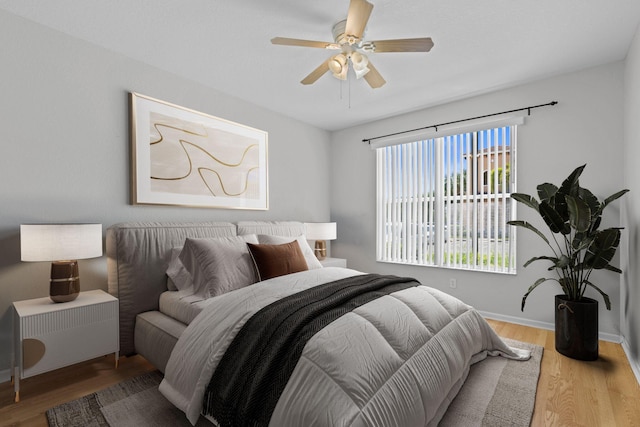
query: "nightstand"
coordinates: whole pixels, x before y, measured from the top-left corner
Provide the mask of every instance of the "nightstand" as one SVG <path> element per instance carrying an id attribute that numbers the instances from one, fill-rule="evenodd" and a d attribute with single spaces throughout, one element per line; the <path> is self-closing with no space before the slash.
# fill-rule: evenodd
<path id="1" fill-rule="evenodd" d="M 323 267 L 340 267 L 345 268 L 347 267 L 347 263 L 346 259 L 338 258 L 330 258 L 328 257 L 320 261 Z"/>
<path id="2" fill-rule="evenodd" d="M 118 299 L 101 290 L 81 292 L 75 300 L 63 303 L 55 303 L 48 297 L 14 302 L 14 340 L 13 375 L 15 395 L 15 401 L 19 402 L 19 390 L 20 380 L 63 367 L 108 354 L 114 353 L 117 368 L 119 348 L 119 334 Z"/>

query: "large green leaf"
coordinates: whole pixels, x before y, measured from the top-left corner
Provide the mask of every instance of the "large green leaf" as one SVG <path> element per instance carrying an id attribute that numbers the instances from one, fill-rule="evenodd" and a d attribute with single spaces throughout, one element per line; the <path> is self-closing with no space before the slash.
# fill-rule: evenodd
<path id="1" fill-rule="evenodd" d="M 512 195 L 511 193 L 511 198 L 537 211 L 539 211 L 538 206 L 539 204 L 537 200 L 533 197 L 529 195 L 522 193 L 513 193 Z"/>
<path id="2" fill-rule="evenodd" d="M 612 247 L 617 248 L 619 244 L 620 240 L 621 232 L 622 228 L 616 227 L 612 227 L 607 229 L 599 231 L 596 236 L 595 240 L 600 246 L 605 247 Z"/>
<path id="3" fill-rule="evenodd" d="M 612 248 L 600 249 L 602 248 L 593 249 L 591 245 L 589 250 L 585 256 L 584 264 L 585 268 L 601 269 L 605 269 L 613 258 L 616 252 L 616 248 Z"/>
<path id="4" fill-rule="evenodd" d="M 614 256 L 620 241 L 620 229 L 616 228 L 610 228 L 605 230 L 599 231 L 595 238 L 587 250 L 584 260 L 584 265 L 591 268 L 598 269 L 602 269 L 607 267 Z"/>
<path id="5" fill-rule="evenodd" d="M 586 164 L 576 168 L 563 182 L 559 190 L 561 193 L 570 195 L 574 196 L 578 196 L 579 190 L 579 178 L 583 171 L 586 166 Z"/>
<path id="6" fill-rule="evenodd" d="M 548 203 L 544 201 L 542 201 L 539 206 L 539 211 L 543 219 L 553 233 L 558 233 L 567 234 L 570 232 L 570 228 L 563 217 Z"/>
<path id="7" fill-rule="evenodd" d="M 546 201 L 552 205 L 551 201 L 555 196 L 559 188 L 553 184 L 549 183 L 544 183 L 537 186 L 538 196 L 542 201 Z"/>
<path id="8" fill-rule="evenodd" d="M 567 204 L 565 197 L 567 193 L 565 193 L 559 190 L 553 200 L 553 204 L 552 205 L 556 211 L 563 219 L 566 224 L 569 220 L 569 216 Z"/>
<path id="9" fill-rule="evenodd" d="M 553 269 L 558 264 L 559 260 L 559 259 L 555 257 L 543 256 L 538 256 L 530 259 L 522 266 L 525 267 L 525 268 L 533 262 L 535 261 L 542 260 L 547 260 L 552 262 L 553 264 Z"/>
<path id="10" fill-rule="evenodd" d="M 565 201 L 566 199 L 569 215 L 569 220 L 570 226 L 578 232 L 585 232 L 589 230 L 591 225 L 591 210 L 588 204 L 581 199 L 570 195 L 565 195 Z"/>
<path id="11" fill-rule="evenodd" d="M 597 211 L 600 207 L 600 202 L 596 196 L 589 190 L 583 187 L 579 187 L 578 198 L 582 199 L 586 203 L 587 203 L 590 208 L 593 212 Z"/>
<path id="12" fill-rule="evenodd" d="M 602 208 L 604 209 L 608 204 L 617 199 L 621 197 L 625 194 L 631 190 L 628 189 L 624 189 L 610 196 L 605 199 Z"/>
<path id="13" fill-rule="evenodd" d="M 622 270 L 621 269 L 611 265 L 612 264 L 608 264 L 604 269 L 615 272 L 621 274 L 622 272 Z"/>
<path id="14" fill-rule="evenodd" d="M 601 294 L 604 300 L 605 304 L 607 310 L 611 310 L 611 304 L 609 296 L 599 288 L 595 285 L 589 281 L 585 281 L 585 283 L 593 288 Z"/>
<path id="15" fill-rule="evenodd" d="M 539 278 L 534 284 L 530 286 L 526 293 L 524 295 L 522 299 L 521 307 L 521 311 L 523 311 L 525 306 L 526 300 L 526 299 L 533 290 L 538 286 L 546 281 L 555 280 L 557 279 L 547 278 Z"/>
<path id="16" fill-rule="evenodd" d="M 601 218 L 603 207 L 598 198 L 589 190 L 585 188 L 579 187 L 579 198 L 586 203 L 589 207 L 591 211 L 591 222 L 590 227 L 588 232 L 591 233 L 596 231 L 599 227 L 601 222 Z"/>
<path id="17" fill-rule="evenodd" d="M 526 221 L 519 220 L 515 220 L 513 221 L 508 221 L 507 224 L 510 225 L 522 227 L 530 230 L 534 232 L 542 239 L 549 245 L 549 241 L 545 235 L 541 232 L 534 226 L 528 222 Z"/>
<path id="18" fill-rule="evenodd" d="M 590 244 L 591 244 L 595 237 L 594 233 L 582 232 L 577 232 L 574 236 L 572 243 L 572 247 L 576 253 L 577 252 L 587 249 Z"/>
<path id="19" fill-rule="evenodd" d="M 600 218 L 603 207 L 598 198 L 589 190 L 585 188 L 579 187 L 579 196 L 578 198 L 585 202 L 589 207 L 591 211 L 592 220 L 591 221 L 591 230 L 596 230 L 599 223 L 595 225 L 596 221 Z"/>

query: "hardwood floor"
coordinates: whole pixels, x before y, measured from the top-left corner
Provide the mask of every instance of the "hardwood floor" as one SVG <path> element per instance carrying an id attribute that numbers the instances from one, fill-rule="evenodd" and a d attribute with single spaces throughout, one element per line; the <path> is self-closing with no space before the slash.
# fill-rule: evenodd
<path id="1" fill-rule="evenodd" d="M 500 336 L 540 345 L 544 347 L 533 418 L 531 426 L 568 426 L 609 427 L 640 426 L 640 387 L 632 371 L 621 345 L 603 341 L 599 342 L 599 360 L 590 362 L 578 361 L 566 357 L 556 352 L 554 332 L 540 329 L 491 320 L 488 321 Z"/>
<path id="2" fill-rule="evenodd" d="M 640 388 L 620 345 L 607 342 L 600 342 L 600 359 L 593 362 L 583 362 L 570 359 L 558 354 L 554 348 L 554 333 L 549 331 L 492 320 L 488 321 L 501 336 L 540 345 L 545 348 L 537 393 L 532 426 L 595 426 L 609 427 L 640 426 Z M 23 380 L 21 384 L 21 402 L 14 403 L 13 386 L 8 382 L 0 384 L 0 426 L 48 426 L 44 413 L 47 409 L 112 385 L 131 377 L 145 373 L 155 369 L 141 357 L 121 358 L 119 368 L 115 370 L 113 356 L 97 359 Z"/>
<path id="3" fill-rule="evenodd" d="M 110 355 L 22 380 L 20 384 L 20 402 L 14 403 L 13 385 L 9 382 L 0 384 L 0 426 L 31 426 L 35 427 L 48 426 L 45 412 L 52 407 L 68 401 L 73 400 L 118 383 L 127 379 L 156 369 L 141 356 L 125 357 L 120 358 L 118 369 L 114 368 L 114 356 Z"/>

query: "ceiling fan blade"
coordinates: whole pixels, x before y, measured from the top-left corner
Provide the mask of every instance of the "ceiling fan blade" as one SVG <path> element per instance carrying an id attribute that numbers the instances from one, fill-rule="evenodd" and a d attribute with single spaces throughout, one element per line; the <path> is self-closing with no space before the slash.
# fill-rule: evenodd
<path id="1" fill-rule="evenodd" d="M 406 39 L 384 40 L 367 42 L 366 44 L 370 46 L 371 51 L 376 53 L 385 52 L 429 52 L 434 44 L 431 38 L 415 38 L 411 39 Z"/>
<path id="2" fill-rule="evenodd" d="M 373 65 L 369 60 L 368 66 L 369 70 L 363 77 L 372 88 L 378 88 L 384 85 L 386 82 L 379 72 Z"/>
<path id="3" fill-rule="evenodd" d="M 322 75 L 329 71 L 329 62 L 331 58 L 329 58 L 326 60 L 301 81 L 302 84 L 307 85 L 315 83 Z"/>
<path id="4" fill-rule="evenodd" d="M 317 48 L 334 49 L 341 49 L 340 45 L 336 43 L 317 41 L 290 38 L 280 37 L 276 37 L 271 39 L 271 43 L 278 45 L 297 46 Z"/>
<path id="5" fill-rule="evenodd" d="M 370 16 L 374 5 L 364 0 L 351 0 L 348 12 L 345 28 L 345 36 L 354 36 L 357 40 L 361 39 Z"/>

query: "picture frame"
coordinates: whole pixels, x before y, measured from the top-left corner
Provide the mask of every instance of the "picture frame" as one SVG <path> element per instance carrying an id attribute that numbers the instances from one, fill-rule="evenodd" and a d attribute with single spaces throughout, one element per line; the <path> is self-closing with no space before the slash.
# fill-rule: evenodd
<path id="1" fill-rule="evenodd" d="M 267 132 L 136 93 L 130 92 L 131 128 L 132 204 L 137 205 L 168 205 L 213 208 L 268 210 L 268 136 Z"/>

